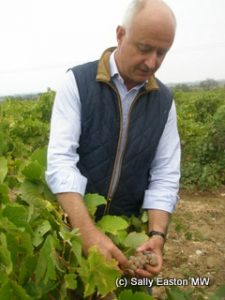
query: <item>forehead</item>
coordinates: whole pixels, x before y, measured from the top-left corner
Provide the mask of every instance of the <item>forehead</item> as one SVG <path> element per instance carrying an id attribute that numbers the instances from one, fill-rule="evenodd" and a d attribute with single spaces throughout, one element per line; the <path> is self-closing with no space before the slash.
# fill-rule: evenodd
<path id="1" fill-rule="evenodd" d="M 173 42 L 175 33 L 175 26 L 172 19 L 168 17 L 167 18 L 162 14 L 157 14 L 153 15 L 145 12 L 143 12 L 136 15 L 133 20 L 127 32 L 127 36 L 128 40 L 138 43 L 149 44 L 154 46 L 155 44 L 162 48 L 170 48 Z"/>
<path id="2" fill-rule="evenodd" d="M 144 9 L 142 10 L 134 16 L 132 21 L 127 32 L 127 38 L 138 42 L 142 41 L 144 43 L 151 43 L 155 42 L 163 44 L 170 47 L 173 43 L 175 32 L 175 21 L 170 11 L 163 9 L 155 9 L 157 10 L 149 9 Z"/>

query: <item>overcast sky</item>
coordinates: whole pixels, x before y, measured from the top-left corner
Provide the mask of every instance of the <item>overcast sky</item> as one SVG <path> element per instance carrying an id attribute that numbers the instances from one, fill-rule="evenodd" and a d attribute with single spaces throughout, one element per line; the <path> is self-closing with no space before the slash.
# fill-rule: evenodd
<path id="1" fill-rule="evenodd" d="M 48 87 L 55 89 L 67 68 L 86 61 L 98 59 L 106 47 L 116 45 L 115 29 L 121 21 L 125 8 L 131 0 L 16 0 L 0 0 L 0 95 L 45 91 Z M 156 75 L 165 83 L 194 81 L 208 78 L 225 79 L 225 0 L 166 0 L 173 10 L 176 16 L 178 25 L 174 44 Z"/>

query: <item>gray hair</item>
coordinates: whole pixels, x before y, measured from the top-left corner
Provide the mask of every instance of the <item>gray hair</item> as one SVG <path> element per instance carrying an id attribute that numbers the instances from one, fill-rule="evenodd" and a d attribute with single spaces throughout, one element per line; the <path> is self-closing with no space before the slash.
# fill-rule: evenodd
<path id="1" fill-rule="evenodd" d="M 124 15 L 122 22 L 123 28 L 124 26 L 127 30 L 129 28 L 134 16 L 145 7 L 146 3 L 149 0 L 132 0 L 128 6 Z M 171 14 L 174 20 L 175 28 L 176 26 L 176 18 L 172 10 L 164 1 L 160 0 L 158 0 L 162 3 L 167 7 Z"/>
<path id="2" fill-rule="evenodd" d="M 130 25 L 134 16 L 145 6 L 145 0 L 132 0 L 129 4 L 124 15 L 123 19 L 122 24 L 125 28 L 129 28 Z"/>

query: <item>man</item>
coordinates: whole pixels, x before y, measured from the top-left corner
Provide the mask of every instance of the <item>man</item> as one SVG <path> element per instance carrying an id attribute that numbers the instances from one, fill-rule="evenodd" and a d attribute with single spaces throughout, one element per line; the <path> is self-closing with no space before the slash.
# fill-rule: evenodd
<path id="1" fill-rule="evenodd" d="M 48 169 L 46 173 L 46 179 L 53 192 L 57 195 L 60 204 L 68 216 L 72 227 L 79 227 L 83 243 L 83 249 L 86 254 L 91 246 L 96 245 L 105 257 L 117 259 L 122 270 L 127 264 L 127 260 L 123 253 L 115 246 L 111 240 L 96 228 L 88 213 L 83 200 L 84 193 L 98 193 L 105 196 L 108 204 L 97 212 L 98 218 L 107 213 L 118 215 L 138 215 L 141 207 L 148 210 L 150 239 L 139 247 L 138 251 L 151 250 L 155 252 L 158 257 L 158 264 L 155 268 L 150 266 L 145 270 L 138 270 L 136 276 L 152 277 L 159 273 L 162 267 L 162 254 L 169 218 L 176 205 L 179 180 L 180 146 L 177 128 L 175 107 L 169 90 L 153 76 L 160 66 L 174 39 L 176 23 L 173 13 L 164 2 L 157 0 L 134 0 L 127 12 L 122 26 L 118 26 L 117 31 L 118 46 L 114 49 L 107 49 L 98 62 L 93 62 L 72 68 L 66 75 L 64 83 L 57 93 L 52 116 L 51 131 L 48 152 Z"/>

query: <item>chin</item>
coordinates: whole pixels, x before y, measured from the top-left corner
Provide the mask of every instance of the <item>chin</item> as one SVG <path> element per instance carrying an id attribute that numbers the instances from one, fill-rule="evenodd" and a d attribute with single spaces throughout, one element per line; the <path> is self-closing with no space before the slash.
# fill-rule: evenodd
<path id="1" fill-rule="evenodd" d="M 146 82 L 144 81 L 148 80 L 148 78 L 152 75 L 147 75 L 149 76 L 139 76 L 136 81 L 136 82 L 140 84 L 141 83 Z"/>

